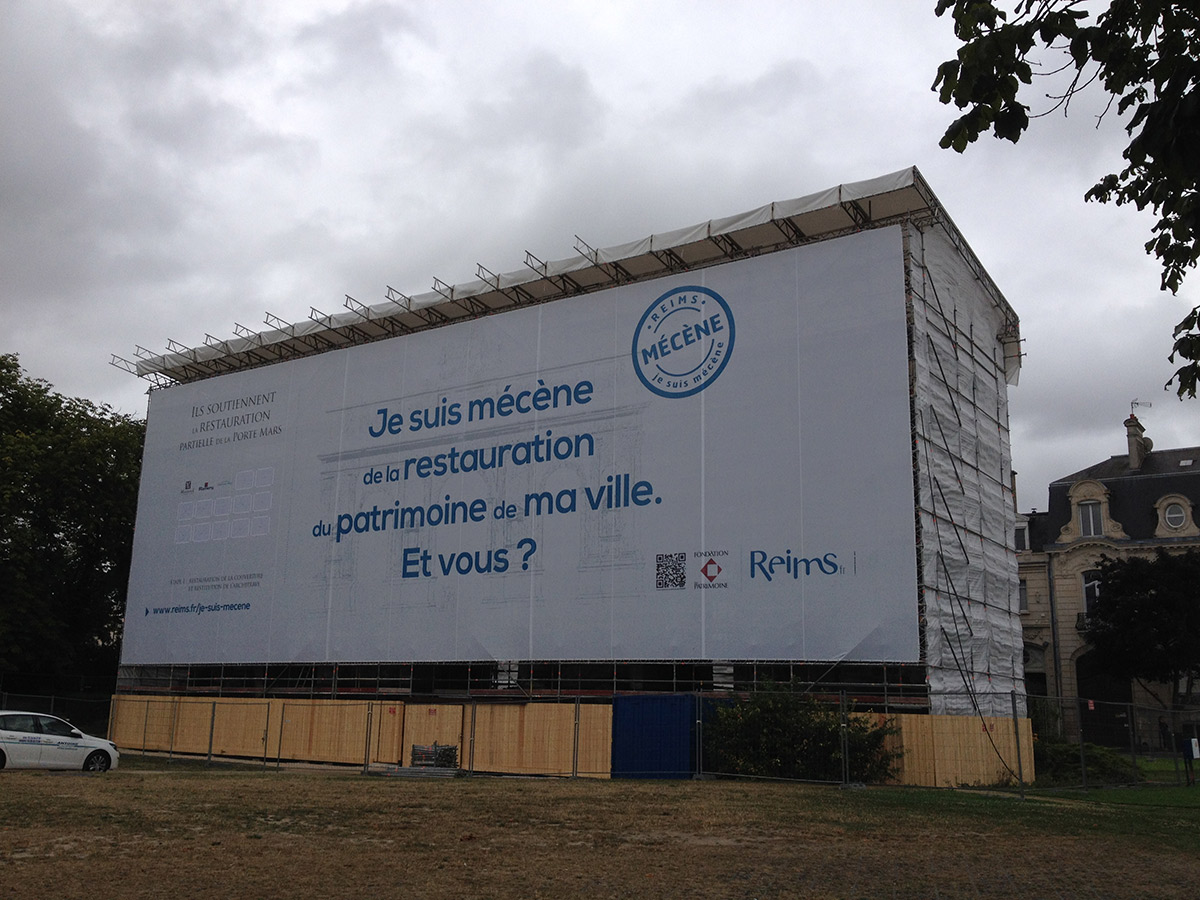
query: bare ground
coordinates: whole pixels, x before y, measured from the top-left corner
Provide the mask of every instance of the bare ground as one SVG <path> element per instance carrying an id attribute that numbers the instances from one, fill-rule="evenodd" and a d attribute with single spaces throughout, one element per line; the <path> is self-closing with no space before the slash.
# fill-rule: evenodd
<path id="1" fill-rule="evenodd" d="M 1194 897 L 1200 877 L 1200 799 L 1194 805 L 1136 806 L 888 788 L 857 789 L 737 782 L 626 782 L 526 779 L 365 777 L 341 772 L 135 767 L 104 774 L 0 772 L 0 898 L 74 898 L 464 898 L 609 897 L 766 898 Z"/>

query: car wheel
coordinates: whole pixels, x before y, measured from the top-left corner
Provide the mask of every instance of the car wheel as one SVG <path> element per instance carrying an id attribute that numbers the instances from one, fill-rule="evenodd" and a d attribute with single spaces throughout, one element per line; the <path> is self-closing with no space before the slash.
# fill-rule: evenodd
<path id="1" fill-rule="evenodd" d="M 6 758 L 4 753 L 0 750 L 0 769 L 4 769 L 6 765 Z"/>
<path id="2" fill-rule="evenodd" d="M 103 751 L 97 750 L 88 755 L 83 764 L 83 770 L 93 772 L 105 772 L 110 768 L 111 762 L 109 755 Z"/>

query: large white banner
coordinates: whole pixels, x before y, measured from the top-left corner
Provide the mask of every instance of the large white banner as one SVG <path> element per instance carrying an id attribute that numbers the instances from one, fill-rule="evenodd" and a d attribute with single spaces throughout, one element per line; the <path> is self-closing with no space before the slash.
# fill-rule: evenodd
<path id="1" fill-rule="evenodd" d="M 904 276 L 900 230 L 889 228 L 154 392 L 151 401 L 123 650 L 124 664 L 197 662 L 728 659 L 913 661 L 919 654 Z"/>

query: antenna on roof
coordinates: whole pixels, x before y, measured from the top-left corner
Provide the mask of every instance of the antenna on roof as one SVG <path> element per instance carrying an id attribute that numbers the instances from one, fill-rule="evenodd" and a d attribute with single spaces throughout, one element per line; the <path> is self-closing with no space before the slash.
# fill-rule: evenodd
<path id="1" fill-rule="evenodd" d="M 1152 408 L 1152 401 L 1142 401 L 1136 398 L 1130 403 L 1131 411 L 1131 416 L 1133 416 L 1135 408 L 1141 407 Z"/>

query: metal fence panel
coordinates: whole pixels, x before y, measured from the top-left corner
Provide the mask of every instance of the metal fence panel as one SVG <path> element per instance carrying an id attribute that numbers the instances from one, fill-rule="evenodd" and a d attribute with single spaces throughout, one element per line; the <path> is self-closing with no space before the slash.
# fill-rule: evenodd
<path id="1" fill-rule="evenodd" d="M 690 778 L 696 770 L 695 740 L 698 696 L 694 695 L 620 695 L 612 699 L 612 777 L 635 778 Z"/>
<path id="2" fill-rule="evenodd" d="M 1035 737 L 1035 751 L 1039 786 L 1073 788 L 1141 784 L 1183 784 L 1192 782 L 1191 741 L 1200 734 L 1200 708 L 1177 709 L 1086 699 L 1029 696 L 1029 711 Z"/>

